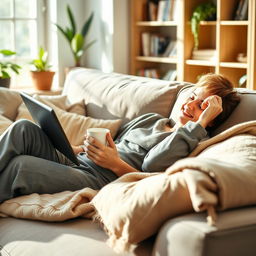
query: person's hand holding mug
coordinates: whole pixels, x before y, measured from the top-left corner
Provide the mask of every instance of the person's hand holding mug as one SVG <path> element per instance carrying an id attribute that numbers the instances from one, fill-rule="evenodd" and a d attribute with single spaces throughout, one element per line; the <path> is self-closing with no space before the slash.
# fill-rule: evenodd
<path id="1" fill-rule="evenodd" d="M 89 129 L 88 129 L 85 137 L 84 146 L 84 151 L 89 159 L 91 160 L 98 165 L 104 168 L 111 169 L 115 166 L 115 162 L 119 162 L 120 160 L 115 144 L 108 129 L 100 128 L 91 128 Z"/>

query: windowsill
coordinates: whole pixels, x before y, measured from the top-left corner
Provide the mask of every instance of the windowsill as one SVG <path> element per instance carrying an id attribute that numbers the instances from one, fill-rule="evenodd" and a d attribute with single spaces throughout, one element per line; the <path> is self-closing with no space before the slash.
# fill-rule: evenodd
<path id="1" fill-rule="evenodd" d="M 48 95 L 60 95 L 62 93 L 62 89 L 60 88 L 49 90 L 37 90 L 36 88 L 30 87 L 17 87 L 15 88 L 9 88 L 12 90 L 25 92 L 29 94 L 33 94 Z"/>

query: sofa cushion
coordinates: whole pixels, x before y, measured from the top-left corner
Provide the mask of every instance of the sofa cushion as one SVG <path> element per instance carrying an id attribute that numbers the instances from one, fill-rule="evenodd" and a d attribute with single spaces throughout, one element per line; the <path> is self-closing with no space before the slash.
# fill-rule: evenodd
<path id="1" fill-rule="evenodd" d="M 19 93 L 17 91 L 13 91 L 9 89 L 0 87 L 0 115 L 2 115 L 13 121 L 14 121 L 15 118 L 17 114 L 17 109 L 20 104 L 21 104 L 22 100 Z"/>
<path id="2" fill-rule="evenodd" d="M 86 109 L 83 101 L 77 101 L 74 103 L 70 103 L 66 95 L 39 95 L 35 94 L 34 97 L 36 97 L 39 99 L 45 100 L 44 99 L 53 104 L 57 107 L 68 112 L 76 113 L 82 115 L 86 115 Z"/>
<path id="3" fill-rule="evenodd" d="M 256 207 L 249 207 L 245 208 L 235 209 L 219 213 L 216 226 L 210 226 L 205 222 L 206 214 L 202 213 L 198 214 L 189 214 L 174 218 L 167 221 L 160 230 L 157 237 L 153 250 L 152 256 L 167 255 L 177 256 L 184 255 L 197 255 L 207 256 L 226 255 L 238 256 L 245 255 L 254 255 L 256 250 L 255 238 L 256 228 L 256 222 L 255 217 L 256 211 Z M 183 245 L 185 241 L 186 246 Z"/>
<path id="4" fill-rule="evenodd" d="M 69 141 L 73 145 L 79 145 L 83 144 L 84 138 L 85 133 L 87 128 L 94 127 L 99 127 L 111 129 L 110 130 L 112 137 L 116 137 L 115 136 L 121 124 L 121 119 L 114 120 L 110 120 L 96 119 L 75 113 L 68 112 L 59 108 L 46 99 L 36 95 L 33 97 L 49 106 L 54 109 L 55 112 Z M 31 116 L 24 103 L 18 108 L 18 114 L 16 120 L 24 118 L 33 121 L 33 119 Z"/>
<path id="5" fill-rule="evenodd" d="M 213 131 L 211 135 L 214 136 L 227 129 L 228 128 L 233 126 L 233 125 L 247 121 L 256 120 L 256 91 L 246 90 L 242 89 L 238 89 L 238 91 L 240 98 L 240 102 L 238 105 L 231 114 L 227 120 Z"/>
<path id="6" fill-rule="evenodd" d="M 0 136 L 13 122 L 11 120 L 2 115 L 0 115 Z"/>
<path id="7" fill-rule="evenodd" d="M 61 223 L 50 223 L 17 219 L 13 218 L 0 218 L 0 250 L 2 246 L 8 254 L 6 255 L 17 256 L 48 256 L 52 255 L 71 256 L 118 256 L 112 249 L 107 246 L 105 242 L 107 237 L 103 230 L 96 224 L 90 220 L 82 219 L 77 219 L 68 221 Z M 152 250 L 152 245 L 147 244 L 148 247 L 141 245 L 140 249 L 141 255 L 150 255 L 150 251 Z M 127 256 L 131 256 L 134 254 L 127 254 Z"/>
<path id="8" fill-rule="evenodd" d="M 124 123 L 136 117 L 145 113 L 152 112 L 158 113 L 166 117 L 168 117 L 172 107 L 177 93 L 181 87 L 183 87 L 185 83 L 171 82 L 161 80 L 139 77 L 119 74 L 115 73 L 107 74 L 97 70 L 80 68 L 71 70 L 66 79 L 63 94 L 66 94 L 72 102 L 78 99 L 84 99 L 85 101 L 88 116 L 96 118 L 122 118 Z"/>

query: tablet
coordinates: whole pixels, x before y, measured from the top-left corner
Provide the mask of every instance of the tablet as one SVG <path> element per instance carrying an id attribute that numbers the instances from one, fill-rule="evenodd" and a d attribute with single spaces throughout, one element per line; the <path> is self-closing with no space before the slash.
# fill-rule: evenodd
<path id="1" fill-rule="evenodd" d="M 20 94 L 33 119 L 40 127 L 48 137 L 51 141 L 54 147 L 63 154 L 74 163 L 79 166 L 79 162 L 70 144 L 60 123 L 53 109 L 45 104 L 44 104 L 30 96 L 22 92 Z"/>

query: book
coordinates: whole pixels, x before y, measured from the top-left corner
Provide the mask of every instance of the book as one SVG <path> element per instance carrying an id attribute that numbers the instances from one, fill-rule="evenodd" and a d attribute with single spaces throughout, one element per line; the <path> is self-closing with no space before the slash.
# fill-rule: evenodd
<path id="1" fill-rule="evenodd" d="M 239 20 L 247 20 L 248 18 L 248 0 L 244 0 L 241 11 L 240 10 Z"/>
<path id="2" fill-rule="evenodd" d="M 169 57 L 173 56 L 173 51 L 176 47 L 177 42 L 174 40 L 173 40 L 169 42 L 168 46 L 167 46 L 165 51 L 164 52 L 162 56 L 165 57 Z"/>
<path id="3" fill-rule="evenodd" d="M 146 32 L 143 32 L 142 35 L 142 52 L 143 56 L 150 56 L 150 33 Z"/>
<path id="4" fill-rule="evenodd" d="M 240 20 L 240 14 L 243 7 L 244 1 L 245 0 L 240 0 L 238 3 L 235 14 L 234 20 Z"/>
<path id="5" fill-rule="evenodd" d="M 153 2 L 154 1 L 149 1 L 148 4 L 148 17 L 149 21 L 156 21 L 157 19 L 157 10 L 158 8 L 157 3 Z"/>
<path id="6" fill-rule="evenodd" d="M 162 79 L 165 80 L 171 81 L 175 81 L 177 78 L 177 70 L 174 69 L 172 70 L 167 71 L 165 75 L 164 75 Z"/>
<path id="7" fill-rule="evenodd" d="M 177 21 L 178 21 L 179 13 L 179 0 L 169 0 L 171 1 L 170 12 L 170 20 Z"/>
<path id="8" fill-rule="evenodd" d="M 160 0 L 158 3 L 158 8 L 157 17 L 157 21 L 163 21 L 164 19 L 164 14 L 167 2 L 168 1 L 162 0 Z"/>
<path id="9" fill-rule="evenodd" d="M 216 49 L 201 49 L 197 50 L 193 50 L 192 55 L 192 59 L 197 60 L 204 60 L 213 61 L 217 60 L 217 53 Z"/>

